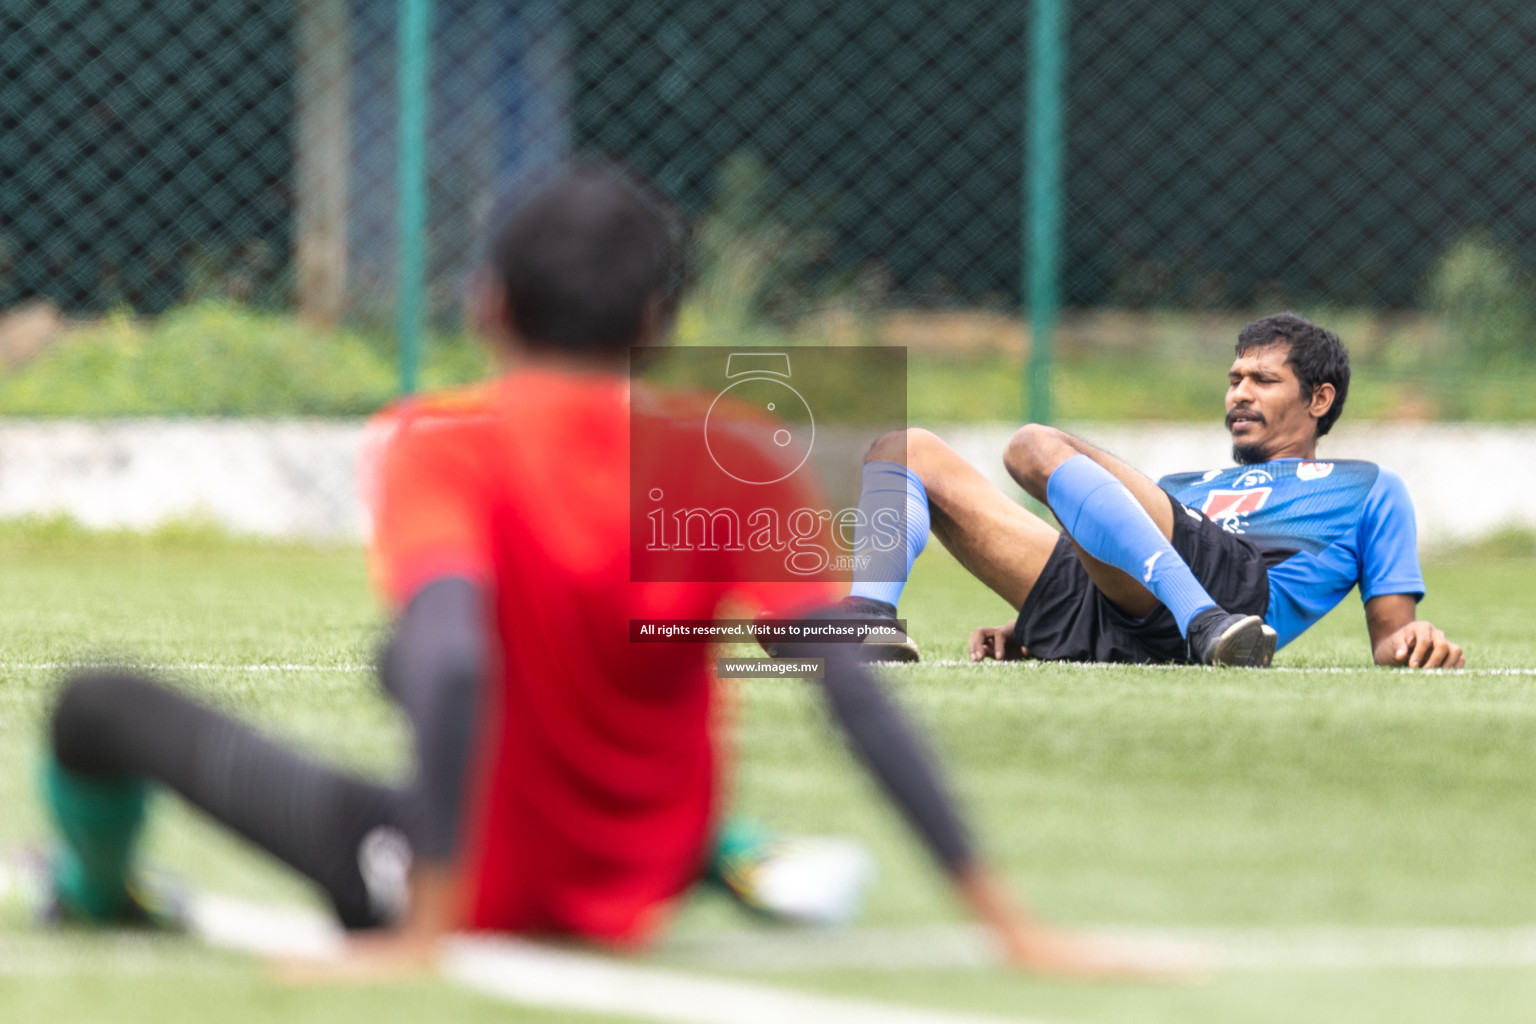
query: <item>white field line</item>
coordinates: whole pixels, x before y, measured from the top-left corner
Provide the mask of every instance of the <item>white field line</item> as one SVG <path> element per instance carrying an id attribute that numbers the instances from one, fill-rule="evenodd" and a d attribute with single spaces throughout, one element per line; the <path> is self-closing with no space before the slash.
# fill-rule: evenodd
<path id="1" fill-rule="evenodd" d="M 897 662 L 881 664 L 881 668 L 888 670 L 919 670 L 927 667 L 964 668 L 986 671 L 1002 667 L 1031 671 L 1062 668 L 1085 671 L 1130 669 L 1154 673 L 1201 669 L 1214 673 L 1226 673 L 1232 669 L 1176 664 L 1146 664 L 1132 665 L 1112 663 L 1019 661 L 999 662 L 990 659 L 978 662 L 962 659 L 935 659 L 903 663 Z M 1515 676 L 1536 676 L 1536 667 L 1493 667 L 1453 669 L 1422 669 L 1406 670 L 1418 674 L 1456 677 Z M 1287 674 L 1381 674 L 1402 669 L 1386 669 L 1375 666 L 1272 666 L 1255 672 Z"/>
<path id="2" fill-rule="evenodd" d="M 688 968 L 767 974 L 835 970 L 903 971 L 993 967 L 999 964 L 996 949 L 982 930 L 969 924 L 844 930 L 723 930 L 673 934 L 647 965 L 510 938 L 462 937 L 451 942 L 442 962 L 443 973 L 462 984 L 518 1003 L 703 1024 L 755 1024 L 760 1020 L 890 1021 L 911 1024 L 960 1024 L 984 1019 L 781 990 L 754 984 L 687 974 Z M 1177 957 L 1196 950 L 1213 968 L 1238 971 L 1536 967 L 1536 925 L 1497 927 L 1394 927 L 1344 926 L 1163 928 L 1104 926 L 1091 931 Z M 190 902 L 192 932 L 211 946 L 262 956 L 333 957 L 341 951 L 342 935 L 328 916 L 307 909 L 254 903 L 216 894 L 201 894 Z M 111 970 L 176 972 L 187 965 L 139 942 L 106 952 L 108 962 L 50 947 L 40 934 L 38 941 L 0 936 L 0 949 L 25 955 L 0 957 L 0 976 Z M 0 866 L 0 904 L 21 880 Z"/>
<path id="3" fill-rule="evenodd" d="M 442 968 L 447 976 L 469 988 L 519 1004 L 591 1012 L 683 1024 L 851 1024 L 1001 1024 L 1005 1020 L 1025 1024 L 1021 1017 L 998 1018 L 920 1009 L 855 998 L 817 995 L 748 982 L 690 974 L 677 969 L 643 966 L 587 953 L 574 953 L 515 939 L 461 938 L 454 941 L 443 957 Z"/>
<path id="4" fill-rule="evenodd" d="M 158 671 L 217 671 L 258 673 L 319 672 L 353 673 L 374 671 L 374 666 L 366 664 L 351 664 L 345 663 L 332 665 L 299 663 L 275 663 L 239 664 L 204 662 L 171 662 L 163 663 L 81 660 L 77 661 L 0 661 L 0 671 L 53 671 L 88 668 L 122 667 Z"/>
<path id="5" fill-rule="evenodd" d="M 331 665 L 303 663 L 270 663 L 242 664 L 202 662 L 135 663 L 81 660 L 77 661 L 0 661 L 0 671 L 53 671 L 82 668 L 122 666 L 162 671 L 209 671 L 267 673 L 335 672 L 340 673 L 373 672 L 374 666 L 367 664 L 345 663 Z M 1172 664 L 1129 665 L 1100 663 L 1018 661 L 1001 663 L 990 660 L 976 662 L 960 659 L 936 659 L 910 663 L 892 663 L 881 665 L 882 669 L 899 671 L 929 668 L 963 668 L 987 671 L 1003 668 L 1036 671 L 1047 668 L 1089 671 L 1131 669 L 1153 673 L 1187 670 L 1204 667 Z M 1454 677 L 1536 676 L 1536 667 L 1496 667 L 1483 668 L 1411 670 L 1418 674 Z M 1377 674 L 1389 671 L 1375 666 L 1273 666 L 1261 672 L 1284 674 Z M 1228 670 L 1205 667 L 1209 672 L 1223 672 Z"/>
<path id="6" fill-rule="evenodd" d="M 778 1024 L 787 1020 L 807 1024 L 1004 1024 L 1004 1019 L 922 1010 L 858 999 L 815 995 L 754 983 L 694 975 L 678 969 L 650 967 L 592 953 L 553 948 L 518 939 L 462 936 L 449 941 L 438 966 L 446 978 L 471 989 L 518 1005 L 598 1013 L 680 1024 Z M 341 950 L 342 934 L 326 916 L 303 910 L 260 905 L 216 895 L 202 895 L 192 901 L 193 932 L 210 944 L 254 954 L 334 958 Z M 1029 1024 L 1019 1018 L 1007 1018 L 1015 1024 Z"/>
<path id="7" fill-rule="evenodd" d="M 234 972 L 233 962 L 213 961 L 195 947 L 174 945 L 174 941 L 154 936 L 105 935 L 99 941 L 63 943 L 57 935 L 38 933 L 20 936 L 0 935 L 0 978 L 57 978 L 64 979 L 107 975 L 137 977 L 156 976 L 184 977 L 226 975 Z"/>
<path id="8" fill-rule="evenodd" d="M 1106 926 L 1092 928 L 1094 934 L 1135 944 L 1176 957 L 1192 955 L 1218 970 L 1238 971 L 1536 967 L 1536 926 L 1498 927 L 1374 927 L 1317 926 L 1286 928 L 1141 928 Z M 997 951 L 982 931 L 972 926 L 929 926 L 819 933 L 727 932 L 676 936 L 660 951 L 659 959 L 681 966 L 768 973 L 834 970 L 899 971 L 994 967 L 1001 964 Z"/>
<path id="9" fill-rule="evenodd" d="M 325 959 L 338 957 L 343 950 L 343 933 L 330 917 L 302 908 L 256 903 L 216 894 L 196 894 L 190 903 L 189 914 L 193 933 L 211 945 L 263 956 L 284 956 Z"/>

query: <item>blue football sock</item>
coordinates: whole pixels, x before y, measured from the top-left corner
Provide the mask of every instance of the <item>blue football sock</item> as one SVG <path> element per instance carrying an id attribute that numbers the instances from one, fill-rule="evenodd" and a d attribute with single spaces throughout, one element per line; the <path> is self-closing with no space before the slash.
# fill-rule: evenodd
<path id="1" fill-rule="evenodd" d="M 890 461 L 870 461 L 863 466 L 861 492 L 858 507 L 863 514 L 863 524 L 855 528 L 855 556 L 869 559 L 861 568 L 855 570 L 851 595 L 897 605 L 913 564 L 926 545 L 930 527 L 928 500 L 923 482 L 904 465 Z"/>
<path id="2" fill-rule="evenodd" d="M 1048 503 L 1070 536 L 1092 557 L 1120 569 L 1142 583 L 1174 615 L 1181 633 L 1187 636 L 1189 623 L 1201 611 L 1218 607 L 1133 494 L 1107 470 L 1081 453 L 1066 461 L 1053 472 L 1047 483 Z"/>

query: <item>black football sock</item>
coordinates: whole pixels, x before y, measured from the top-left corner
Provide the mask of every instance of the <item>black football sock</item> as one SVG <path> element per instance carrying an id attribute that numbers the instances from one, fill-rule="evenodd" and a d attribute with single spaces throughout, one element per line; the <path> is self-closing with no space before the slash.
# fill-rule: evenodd
<path id="1" fill-rule="evenodd" d="M 343 926 L 362 929 L 384 924 L 395 909 L 383 887 L 375 883 L 372 894 L 358 857 L 366 836 L 376 834 L 393 844 L 400 823 L 400 792 L 348 776 L 266 739 L 244 724 L 136 674 L 118 670 L 79 673 L 66 682 L 52 720 L 53 751 L 60 766 L 77 779 L 110 782 L 140 778 L 169 787 L 216 820 L 314 881 L 327 893 Z"/>

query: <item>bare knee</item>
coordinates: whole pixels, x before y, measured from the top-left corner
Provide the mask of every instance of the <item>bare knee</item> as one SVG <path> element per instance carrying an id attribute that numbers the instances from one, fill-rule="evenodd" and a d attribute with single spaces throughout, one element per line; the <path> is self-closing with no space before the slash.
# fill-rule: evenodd
<path id="1" fill-rule="evenodd" d="M 1006 446 L 1003 457 L 1006 469 L 1018 485 L 1038 499 L 1044 501 L 1047 483 L 1052 472 L 1064 461 L 1077 452 L 1069 436 L 1058 429 L 1043 425 L 1031 423 L 1020 427 L 1012 436 Z"/>
<path id="2" fill-rule="evenodd" d="M 907 428 L 888 431 L 875 440 L 865 457 L 864 462 L 890 461 L 902 464 L 920 473 L 919 465 L 923 462 L 923 455 L 937 446 L 944 447 L 943 441 L 930 431 L 920 428 Z"/>

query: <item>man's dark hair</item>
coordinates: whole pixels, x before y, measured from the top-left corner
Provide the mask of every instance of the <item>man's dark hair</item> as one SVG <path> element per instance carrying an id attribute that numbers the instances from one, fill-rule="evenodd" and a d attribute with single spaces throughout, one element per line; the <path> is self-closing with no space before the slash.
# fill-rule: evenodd
<path id="1" fill-rule="evenodd" d="M 623 351 L 641 336 L 647 314 L 671 318 L 682 278 L 683 233 L 680 221 L 647 184 L 615 168 L 588 164 L 564 174 L 518 205 L 497 234 L 492 251 L 492 270 L 505 288 L 512 328 L 531 348 L 591 353 Z"/>
<path id="2" fill-rule="evenodd" d="M 1309 402 L 1318 386 L 1325 383 L 1332 384 L 1336 392 L 1332 405 L 1317 421 L 1317 437 L 1325 436 L 1342 413 L 1348 391 L 1351 373 L 1348 353 L 1337 335 L 1294 313 L 1286 312 L 1268 315 L 1247 324 L 1239 334 L 1235 353 L 1240 357 L 1250 349 L 1283 342 L 1289 343 L 1290 348 L 1286 361 L 1298 378 L 1302 400 Z"/>

